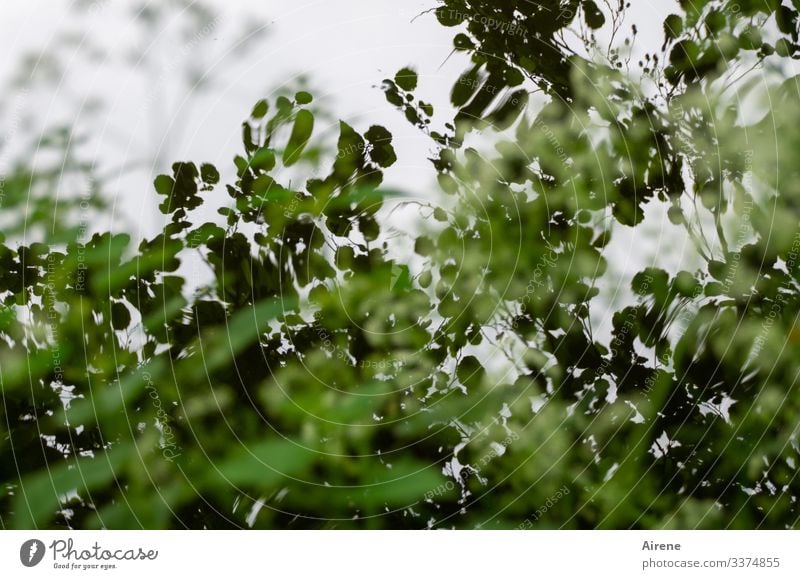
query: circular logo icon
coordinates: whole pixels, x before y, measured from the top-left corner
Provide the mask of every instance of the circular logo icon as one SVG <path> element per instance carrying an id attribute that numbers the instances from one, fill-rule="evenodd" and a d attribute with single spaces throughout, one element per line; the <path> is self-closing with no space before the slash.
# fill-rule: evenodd
<path id="1" fill-rule="evenodd" d="M 44 544 L 42 541 L 35 539 L 24 541 L 20 549 L 20 559 L 23 565 L 27 567 L 33 567 L 40 563 L 44 556 L 46 549 Z"/>

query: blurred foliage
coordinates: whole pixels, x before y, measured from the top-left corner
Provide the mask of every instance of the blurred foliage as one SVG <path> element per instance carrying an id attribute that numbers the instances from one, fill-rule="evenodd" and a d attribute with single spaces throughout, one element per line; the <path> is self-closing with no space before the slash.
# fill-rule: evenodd
<path id="1" fill-rule="evenodd" d="M 81 234 L 90 214 L 82 204 L 58 204 L 58 222 L 79 224 L 28 240 L 53 217 L 46 203 L 0 245 L 0 381 L 4 433 L 0 440 L 0 521 L 7 528 L 422 528 L 793 528 L 798 518 L 798 307 L 800 240 L 797 141 L 800 102 L 788 62 L 798 54 L 797 5 L 775 1 L 686 1 L 664 21 L 664 46 L 633 63 L 638 31 L 623 25 L 628 6 L 584 0 L 479 2 L 446 0 L 435 9 L 440 24 L 456 28 L 454 47 L 472 60 L 452 89 L 453 116 L 441 122 L 432 105 L 418 97 L 425 80 L 406 67 L 382 84 L 387 101 L 430 138 L 441 195 L 419 205 L 425 231 L 412 235 L 414 254 L 399 259 L 386 215 L 398 194 L 381 185 L 397 159 L 389 131 L 376 124 L 362 133 L 341 121 L 335 148 L 315 132 L 316 103 L 307 91 L 259 101 L 242 126 L 243 152 L 234 159 L 238 178 L 224 186 L 215 166 L 180 161 L 153 183 L 168 223 L 160 234 L 133 247 L 127 234 Z M 608 243 L 623 228 L 638 227 L 660 210 L 676 235 L 690 238 L 702 268 L 671 272 L 655 263 L 632 276 L 629 301 L 613 312 L 601 293 L 609 265 Z M 22 215 L 39 179 L 21 172 L 5 180 L 4 213 Z M 230 197 L 217 222 L 197 224 L 191 213 L 219 189 Z M 612 319 L 610 336 L 594 333 L 593 321 Z"/>

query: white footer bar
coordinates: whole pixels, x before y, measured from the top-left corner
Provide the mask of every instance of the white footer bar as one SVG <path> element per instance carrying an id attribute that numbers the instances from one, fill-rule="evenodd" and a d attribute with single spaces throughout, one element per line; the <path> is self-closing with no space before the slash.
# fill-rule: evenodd
<path id="1" fill-rule="evenodd" d="M 737 577 L 800 578 L 800 534 L 796 531 L 662 531 L 518 531 L 496 532 L 472 531 L 286 531 L 122 531 L 30 532 L 0 531 L 0 577 L 71 577 L 86 576 L 139 579 L 150 574 L 160 577 L 170 572 L 189 572 L 201 577 L 260 571 L 268 577 L 336 578 L 426 579 L 430 577 L 489 578 L 504 572 L 509 577 L 544 577 L 554 573 L 568 577 L 645 577 Z"/>

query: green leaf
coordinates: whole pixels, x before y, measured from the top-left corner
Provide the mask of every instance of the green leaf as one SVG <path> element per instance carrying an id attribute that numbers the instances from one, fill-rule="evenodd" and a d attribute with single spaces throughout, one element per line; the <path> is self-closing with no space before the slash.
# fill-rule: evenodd
<path id="1" fill-rule="evenodd" d="M 669 39 L 674 39 L 681 35 L 683 28 L 683 22 L 680 16 L 674 14 L 670 14 L 665 19 L 663 24 L 665 37 Z"/>
<path id="2" fill-rule="evenodd" d="M 375 473 L 374 478 L 368 479 L 367 486 L 362 492 L 363 496 L 360 502 L 365 508 L 378 510 L 387 506 L 396 508 L 415 504 L 423 501 L 426 493 L 432 491 L 444 482 L 444 478 L 439 469 L 434 465 L 425 464 L 420 461 L 403 459 L 391 461 L 391 468 L 381 473 Z"/>
<path id="3" fill-rule="evenodd" d="M 460 107 L 467 103 L 473 96 L 478 89 L 481 83 L 479 76 L 479 67 L 475 66 L 462 74 L 453 86 L 451 93 L 451 101 L 454 106 Z"/>
<path id="4" fill-rule="evenodd" d="M 415 252 L 419 255 L 427 257 L 431 255 L 435 250 L 435 245 L 433 241 L 428 237 L 418 237 L 415 243 Z"/>
<path id="5" fill-rule="evenodd" d="M 201 379 L 228 363 L 250 344 L 258 342 L 269 328 L 269 322 L 278 320 L 282 315 L 295 307 L 296 299 L 268 299 L 244 308 L 233 315 L 222 333 L 214 330 L 205 333 L 202 347 L 205 354 L 203 363 L 199 364 L 194 360 L 184 360 L 183 367 L 188 373 L 196 379 Z"/>
<path id="6" fill-rule="evenodd" d="M 371 149 L 369 155 L 372 160 L 382 167 L 390 167 L 397 159 L 392 143 L 392 134 L 382 126 L 372 125 L 364 135 L 371 145 Z"/>
<path id="7" fill-rule="evenodd" d="M 305 105 L 310 104 L 313 100 L 313 96 L 309 93 L 305 91 L 301 91 L 295 94 L 295 100 L 299 105 Z"/>
<path id="8" fill-rule="evenodd" d="M 171 195 L 175 185 L 175 181 L 170 176 L 164 175 L 158 175 L 154 181 L 155 190 L 160 194 L 167 196 Z"/>
<path id="9" fill-rule="evenodd" d="M 298 477 L 309 470 L 315 459 L 315 453 L 306 447 L 288 440 L 278 439 L 270 439 L 251 445 L 238 445 L 223 461 L 205 466 L 206 467 L 195 476 L 204 483 L 222 490 L 228 490 L 232 485 L 256 488 L 267 491 L 289 479 Z"/>
<path id="10" fill-rule="evenodd" d="M 782 5 L 780 6 L 776 12 L 776 22 L 780 31 L 785 34 L 792 34 L 797 35 L 797 23 L 798 13 L 790 8 Z"/>
<path id="11" fill-rule="evenodd" d="M 313 132 L 314 124 L 314 117 L 312 113 L 305 108 L 297 112 L 291 134 L 283 155 L 283 161 L 285 166 L 290 166 L 300 160 L 303 151 L 307 145 Z"/>
<path id="12" fill-rule="evenodd" d="M 267 115 L 268 109 L 268 104 L 266 100 L 262 99 L 257 102 L 252 111 L 251 116 L 256 119 L 261 119 Z"/>
<path id="13" fill-rule="evenodd" d="M 716 34 L 723 30 L 726 24 L 726 17 L 720 10 L 712 10 L 707 15 L 704 20 L 707 27 L 711 33 Z M 681 29 L 675 30 L 676 34 L 680 34 Z M 667 23 L 665 20 L 665 32 L 667 29 Z"/>
<path id="14" fill-rule="evenodd" d="M 201 179 L 206 183 L 213 185 L 218 183 L 220 179 L 220 175 L 217 169 L 213 165 L 205 163 L 201 165 Z"/>
<path id="15" fill-rule="evenodd" d="M 410 68 L 404 68 L 397 72 L 394 79 L 397 86 L 406 91 L 412 91 L 417 87 L 418 77 L 416 72 Z"/>
<path id="16" fill-rule="evenodd" d="M 583 7 L 584 16 L 587 26 L 592 29 L 599 29 L 605 24 L 605 17 L 597 5 L 593 0 L 584 0 Z"/>
<path id="17" fill-rule="evenodd" d="M 708 270 L 712 277 L 719 281 L 724 281 L 727 273 L 727 263 L 716 260 L 712 260 L 708 262 Z"/>
<path id="18" fill-rule="evenodd" d="M 128 443 L 115 445 L 94 457 L 64 460 L 57 463 L 48 465 L 47 469 L 28 476 L 22 480 L 20 487 L 15 493 L 13 504 L 14 516 L 11 527 L 19 529 L 29 529 L 47 527 L 56 514 L 64 505 L 63 499 L 75 492 L 85 500 L 90 500 L 92 491 L 113 489 L 115 477 L 121 475 L 123 466 L 136 451 L 132 444 Z"/>
<path id="19" fill-rule="evenodd" d="M 119 331 L 127 328 L 131 321 L 130 313 L 127 307 L 121 302 L 115 302 L 111 308 L 111 319 L 113 328 Z"/>
<path id="20" fill-rule="evenodd" d="M 349 207 L 353 204 L 360 205 L 367 204 L 369 205 L 391 198 L 403 197 L 403 193 L 400 191 L 388 189 L 355 188 L 342 195 L 336 197 L 329 202 L 328 207 L 334 209 Z"/>
<path id="21" fill-rule="evenodd" d="M 454 38 L 453 42 L 454 46 L 457 50 L 466 51 L 473 50 L 475 47 L 475 45 L 469 37 L 465 34 L 459 32 Z"/>
<path id="22" fill-rule="evenodd" d="M 525 109 L 527 105 L 529 96 L 527 90 L 521 89 L 505 96 L 503 99 L 490 114 L 487 119 L 496 130 L 507 130 L 519 117 Z"/>
<path id="23" fill-rule="evenodd" d="M 452 8 L 446 5 L 436 8 L 436 16 L 439 23 L 446 27 L 453 27 L 463 23 L 466 17 L 464 11 Z"/>
<path id="24" fill-rule="evenodd" d="M 132 371 L 112 384 L 100 384 L 100 390 L 96 392 L 90 392 L 87 397 L 72 401 L 68 408 L 59 410 L 52 419 L 57 426 L 68 424 L 75 426 L 89 425 L 105 421 L 112 417 L 117 420 L 125 418 L 117 415 L 135 400 L 144 390 L 146 383 L 145 376 L 149 375 L 156 380 L 164 372 L 166 365 L 162 359 L 157 358 Z"/>
<path id="25" fill-rule="evenodd" d="M 270 171 L 275 167 L 276 161 L 275 153 L 271 148 L 263 147 L 256 151 L 251 158 L 250 165 L 252 168 L 264 171 Z"/>

